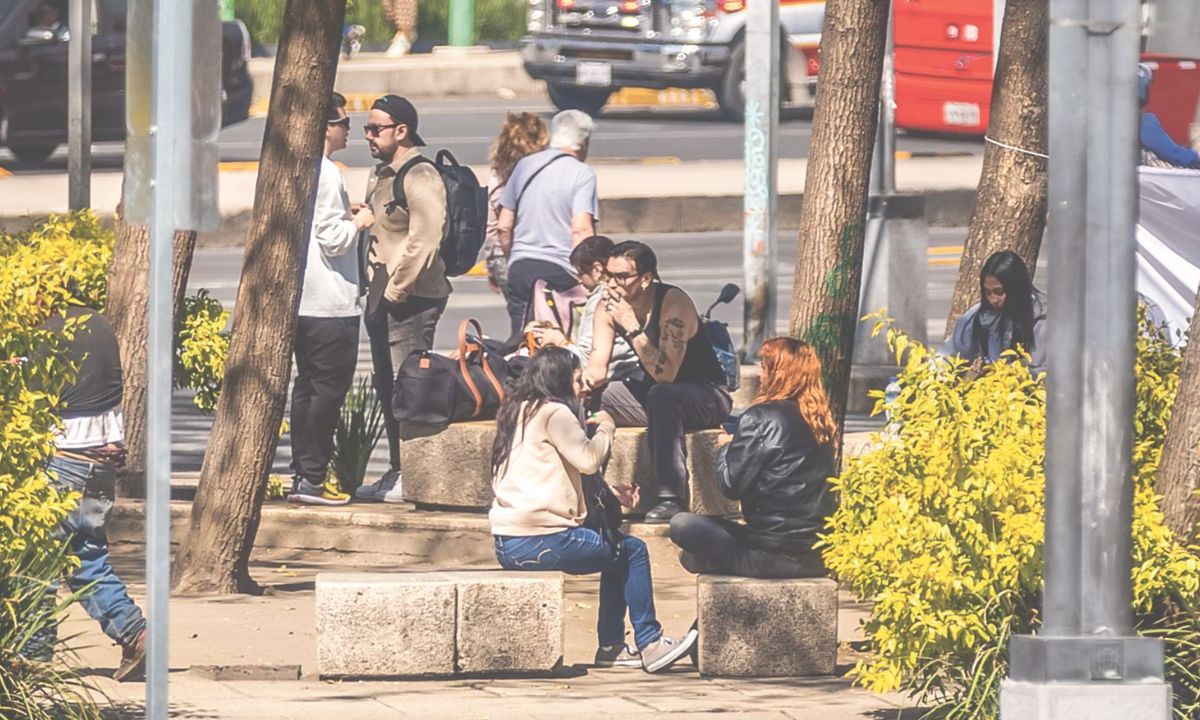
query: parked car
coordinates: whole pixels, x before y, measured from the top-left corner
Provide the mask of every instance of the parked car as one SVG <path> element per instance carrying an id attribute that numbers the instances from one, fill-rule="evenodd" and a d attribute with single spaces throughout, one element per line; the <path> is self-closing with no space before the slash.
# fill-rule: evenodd
<path id="1" fill-rule="evenodd" d="M 67 0 L 0 0 L 0 142 L 23 162 L 42 162 L 61 144 L 67 142 L 68 56 Z M 122 141 L 126 134 L 125 109 L 126 0 L 93 0 L 92 124 L 94 141 Z M 223 126 L 247 119 L 254 89 L 247 67 L 251 46 L 245 26 L 239 21 L 222 23 L 222 120 Z"/>
<path id="2" fill-rule="evenodd" d="M 522 41 L 523 65 L 530 76 L 547 82 L 550 99 L 560 109 L 578 109 L 595 115 L 615 90 L 623 88 L 707 88 L 713 90 L 724 113 L 733 120 L 742 118 L 744 105 L 746 3 L 761 0 L 529 0 L 527 15 L 528 34 Z M 810 105 L 825 3 L 819 0 L 774 0 L 780 4 L 781 42 L 781 99 L 785 105 Z"/>

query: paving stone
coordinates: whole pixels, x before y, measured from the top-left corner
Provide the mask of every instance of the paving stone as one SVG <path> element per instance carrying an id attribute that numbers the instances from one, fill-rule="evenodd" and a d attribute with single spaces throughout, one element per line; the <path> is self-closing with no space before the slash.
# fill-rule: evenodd
<path id="1" fill-rule="evenodd" d="M 323 677 L 391 677 L 454 674 L 456 589 L 454 579 L 438 573 L 339 573 L 318 575 L 316 582 L 316 615 L 319 674 Z"/>
<path id="2" fill-rule="evenodd" d="M 834 669 L 837 647 L 837 584 L 826 578 L 767 580 L 703 574 L 697 578 L 697 600 L 699 624 L 699 670 L 704 675 L 743 677 L 783 677 L 831 674 Z"/>
<path id="3" fill-rule="evenodd" d="M 533 673 L 544 674 L 558 670 L 562 666 L 564 642 L 564 587 L 562 574 L 556 573 L 518 573 L 501 571 L 454 572 L 458 591 L 457 612 L 457 670 L 462 673 L 481 674 Z"/>
<path id="4" fill-rule="evenodd" d="M 457 423 L 436 435 L 407 440 L 402 444 L 405 499 L 424 507 L 456 509 L 489 509 L 493 499 L 490 459 L 494 432 L 494 422 Z M 687 437 L 690 505 L 693 512 L 708 515 L 723 515 L 737 512 L 738 504 L 722 497 L 716 483 L 715 472 L 718 430 L 690 432 Z M 655 487 L 647 434 L 643 428 L 620 428 L 616 433 L 612 455 L 606 470 L 606 479 L 613 485 L 636 484 L 642 488 L 642 504 L 638 509 L 643 512 L 655 504 Z"/>

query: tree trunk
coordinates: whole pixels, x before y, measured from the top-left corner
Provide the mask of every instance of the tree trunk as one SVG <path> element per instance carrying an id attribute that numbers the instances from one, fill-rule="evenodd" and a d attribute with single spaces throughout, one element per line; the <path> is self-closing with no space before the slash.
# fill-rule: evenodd
<path id="1" fill-rule="evenodd" d="M 1186 544 L 1193 540 L 1200 520 L 1200 497 L 1196 493 L 1200 488 L 1200 311 L 1193 315 L 1188 335 L 1190 339 L 1184 353 L 1179 387 L 1169 422 L 1156 480 L 1156 490 L 1162 497 L 1161 505 L 1165 523 L 1179 541 Z"/>
<path id="2" fill-rule="evenodd" d="M 1047 203 L 1047 86 L 1048 6 L 1045 0 L 1009 0 L 1006 5 L 992 98 L 988 137 L 995 141 L 986 144 L 982 172 L 975 205 L 960 264 L 946 328 L 948 337 L 960 315 L 980 300 L 980 270 L 990 255 L 1000 250 L 1010 250 L 1022 257 L 1032 274 L 1035 269 L 1046 221 Z"/>
<path id="3" fill-rule="evenodd" d="M 878 0 L 830 0 L 827 4 L 820 48 L 822 64 L 815 105 L 811 145 L 800 228 L 790 328 L 791 334 L 811 344 L 821 358 L 831 408 L 840 428 L 844 422 L 861 281 L 870 167 L 878 120 L 879 93 L 885 47 L 889 3 Z"/>
<path id="4" fill-rule="evenodd" d="M 187 593 L 256 592 L 247 566 L 258 527 L 266 481 L 276 449 L 286 401 L 296 317 L 323 146 L 325 111 L 333 87 L 346 0 L 287 0 L 279 44 L 250 231 L 236 304 L 226 373 L 191 515 L 190 529 L 180 549 L 176 567 L 176 590 Z"/>
<path id="5" fill-rule="evenodd" d="M 125 465 L 118 474 L 118 494 L 122 497 L 140 498 L 145 496 L 146 448 L 146 403 L 147 372 L 149 232 L 147 227 L 127 223 L 121 218 L 117 223 L 115 244 L 108 274 L 108 299 L 106 315 L 114 327 L 121 353 L 123 382 L 123 409 L 126 425 L 125 441 L 128 453 Z M 174 318 L 181 315 L 196 242 L 196 233 L 191 231 L 176 231 L 173 241 L 172 287 Z M 123 216 L 123 202 L 117 214 Z"/>

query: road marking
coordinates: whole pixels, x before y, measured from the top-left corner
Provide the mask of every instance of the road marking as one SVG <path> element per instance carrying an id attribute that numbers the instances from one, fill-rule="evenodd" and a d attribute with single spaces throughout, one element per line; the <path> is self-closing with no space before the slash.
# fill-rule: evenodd
<path id="1" fill-rule="evenodd" d="M 928 253 L 931 255 L 959 255 L 963 252 L 964 247 L 960 245 L 956 246 L 937 246 L 928 248 Z"/>
<path id="2" fill-rule="evenodd" d="M 955 258 L 946 257 L 944 258 L 930 258 L 928 261 L 928 265 L 934 267 L 950 267 L 960 265 L 960 259 L 955 257 Z"/>
<path id="3" fill-rule="evenodd" d="M 641 106 L 670 107 L 696 107 L 710 109 L 719 106 L 711 89 L 688 89 L 672 88 L 661 90 L 634 88 L 625 88 L 618 91 L 610 98 L 608 105 L 618 107 Z"/>
<path id="4" fill-rule="evenodd" d="M 219 172 L 234 171 L 248 171 L 257 172 L 259 165 L 258 161 L 229 161 L 219 163 Z"/>

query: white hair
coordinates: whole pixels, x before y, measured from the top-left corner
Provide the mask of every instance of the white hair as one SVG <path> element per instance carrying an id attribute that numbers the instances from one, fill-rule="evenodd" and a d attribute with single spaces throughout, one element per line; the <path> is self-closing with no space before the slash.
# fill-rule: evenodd
<path id="1" fill-rule="evenodd" d="M 565 110 L 553 116 L 550 126 L 550 147 L 571 151 L 579 151 L 587 144 L 595 128 L 594 120 L 587 114 L 578 110 Z"/>

